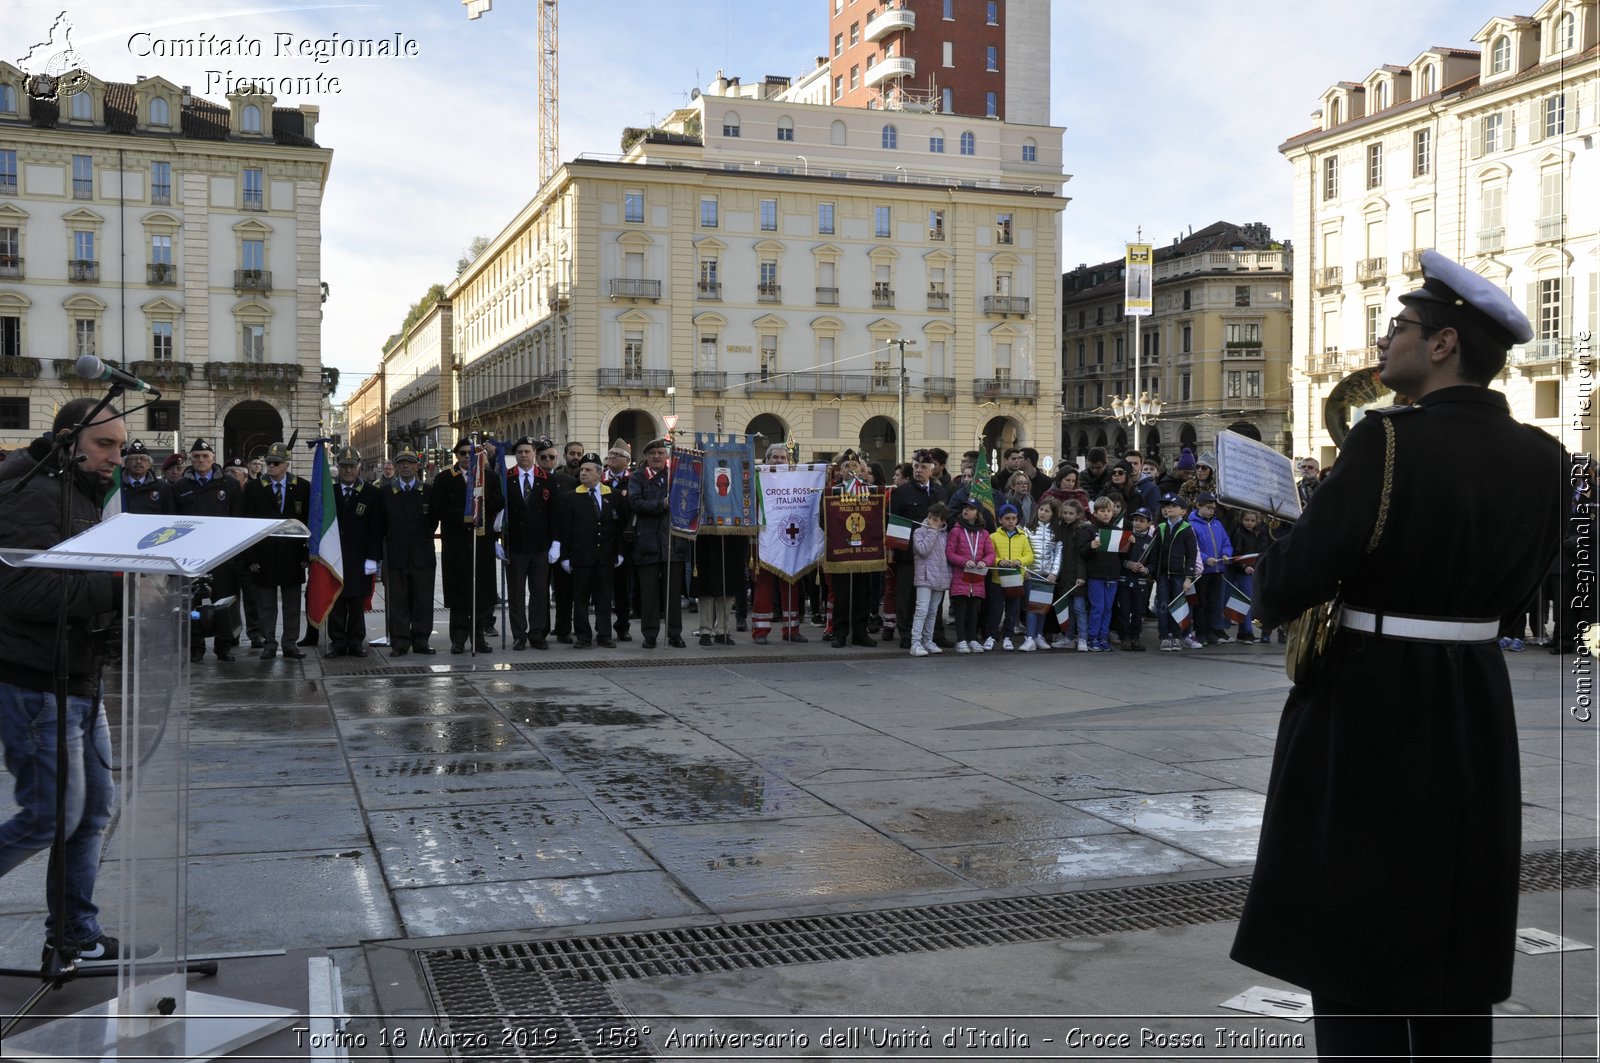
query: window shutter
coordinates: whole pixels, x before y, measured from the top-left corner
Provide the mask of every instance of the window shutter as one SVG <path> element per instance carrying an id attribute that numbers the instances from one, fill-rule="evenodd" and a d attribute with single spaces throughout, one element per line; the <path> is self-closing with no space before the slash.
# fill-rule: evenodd
<path id="1" fill-rule="evenodd" d="M 1483 118 L 1476 118 L 1468 121 L 1468 156 L 1474 160 L 1483 156 Z"/>
<path id="2" fill-rule="evenodd" d="M 1573 294 L 1573 278 L 1569 275 L 1563 275 L 1560 281 L 1560 295 L 1561 301 L 1559 322 L 1561 330 L 1560 334 L 1561 350 L 1569 355 L 1574 349 L 1574 338 L 1573 325 L 1574 319 Z"/>
<path id="3" fill-rule="evenodd" d="M 1537 99 L 1530 102 L 1530 121 L 1529 144 L 1537 143 L 1543 140 L 1545 127 L 1544 116 L 1545 100 Z"/>

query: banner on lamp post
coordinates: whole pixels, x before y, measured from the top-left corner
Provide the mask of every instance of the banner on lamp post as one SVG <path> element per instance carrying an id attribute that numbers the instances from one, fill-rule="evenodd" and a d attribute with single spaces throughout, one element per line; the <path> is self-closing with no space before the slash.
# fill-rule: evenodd
<path id="1" fill-rule="evenodd" d="M 1150 316 L 1153 312 L 1153 244 L 1131 243 L 1126 246 L 1125 273 L 1125 316 Z"/>

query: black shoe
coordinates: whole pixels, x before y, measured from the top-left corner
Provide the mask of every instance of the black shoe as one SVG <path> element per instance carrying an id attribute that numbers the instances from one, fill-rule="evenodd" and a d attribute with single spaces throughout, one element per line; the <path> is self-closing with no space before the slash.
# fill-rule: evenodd
<path id="1" fill-rule="evenodd" d="M 850 643 L 852 645 L 867 648 L 877 648 L 879 644 L 868 635 L 856 635 L 851 638 Z"/>
<path id="2" fill-rule="evenodd" d="M 249 641 L 250 648 L 254 650 L 261 650 L 264 646 L 264 640 L 258 636 L 252 636 Z"/>
<path id="3" fill-rule="evenodd" d="M 541 651 L 548 651 L 549 645 L 545 638 L 533 638 L 530 644 L 533 649 Z"/>
<path id="4" fill-rule="evenodd" d="M 715 637 L 715 642 L 720 645 L 730 646 L 736 644 L 731 635 L 720 635 Z"/>
<path id="5" fill-rule="evenodd" d="M 347 655 L 347 651 L 341 648 L 333 648 L 322 654 L 323 659 L 332 659 L 342 657 Z"/>
<path id="6" fill-rule="evenodd" d="M 73 956 L 76 962 L 87 963 L 114 962 L 125 957 L 136 959 L 142 959 L 154 955 L 159 951 L 157 946 L 149 944 L 139 945 L 125 944 L 110 935 L 103 933 L 89 942 L 72 942 L 67 944 L 63 951 Z M 42 951 L 41 963 L 48 963 L 51 953 L 55 951 L 55 945 L 47 941 Z"/>
<path id="7" fill-rule="evenodd" d="M 348 651 L 348 656 L 359 658 L 366 658 L 369 652 L 365 649 L 356 649 Z"/>
<path id="8" fill-rule="evenodd" d="M 294 659 L 303 659 L 306 655 L 303 650 L 299 649 L 298 646 L 283 647 L 282 651 L 283 657 Z"/>
<path id="9" fill-rule="evenodd" d="M 948 637 L 942 638 L 935 637 L 935 645 L 941 649 L 948 650 L 954 649 L 954 643 Z"/>
<path id="10" fill-rule="evenodd" d="M 389 657 L 402 657 L 411 652 L 411 646 L 391 646 L 389 649 Z M 423 651 L 418 650 L 419 653 Z"/>
<path id="11" fill-rule="evenodd" d="M 428 645 L 417 645 L 412 647 L 412 652 L 423 655 L 435 655 L 438 650 Z"/>
<path id="12" fill-rule="evenodd" d="M 836 636 L 832 638 L 831 643 L 832 648 L 841 649 L 846 647 L 848 640 L 841 636 Z"/>
<path id="13" fill-rule="evenodd" d="M 596 646 L 603 648 L 616 648 L 617 644 L 615 640 L 607 638 L 596 640 Z"/>
<path id="14" fill-rule="evenodd" d="M 465 644 L 453 643 L 450 648 L 451 655 L 452 654 L 458 655 L 466 653 Z"/>
<path id="15" fill-rule="evenodd" d="M 573 636 L 570 634 L 558 634 L 556 637 L 558 642 L 566 644 L 573 644 L 574 640 Z"/>
<path id="16" fill-rule="evenodd" d="M 701 634 L 699 637 L 698 642 L 701 647 L 710 647 L 713 642 L 712 636 L 708 634 Z"/>
<path id="17" fill-rule="evenodd" d="M 911 648 L 911 639 L 908 637 L 899 639 L 898 648 L 908 650 Z"/>
<path id="18" fill-rule="evenodd" d="M 627 631 L 617 632 L 615 638 L 617 642 L 629 642 L 633 641 L 631 634 Z"/>
<path id="19" fill-rule="evenodd" d="M 800 632 L 796 631 L 788 635 L 784 636 L 784 641 L 795 643 L 805 643 L 810 640 Z"/>
<path id="20" fill-rule="evenodd" d="M 575 638 L 571 644 L 573 649 L 587 649 L 592 648 L 592 644 L 590 640 Z"/>
<path id="21" fill-rule="evenodd" d="M 219 661 L 230 662 L 236 659 L 231 647 L 223 647 L 215 650 L 215 655 Z"/>
<path id="22" fill-rule="evenodd" d="M 679 636 L 668 636 L 668 646 L 672 648 L 685 648 L 687 643 Z"/>
<path id="23" fill-rule="evenodd" d="M 641 644 L 641 648 L 646 649 L 654 649 L 657 645 L 656 639 L 651 637 L 643 637 Z"/>
<path id="24" fill-rule="evenodd" d="M 698 606 L 696 600 L 691 599 L 686 608 L 688 612 L 698 614 Z"/>
<path id="25" fill-rule="evenodd" d="M 816 626 L 822 626 L 824 623 L 823 615 L 819 612 L 811 613 L 811 623 Z"/>
<path id="26" fill-rule="evenodd" d="M 1137 652 L 1143 652 L 1147 649 L 1140 641 L 1134 640 L 1124 645 L 1124 648 Z"/>
<path id="27" fill-rule="evenodd" d="M 883 643 L 892 643 L 896 641 L 896 628 L 892 626 L 884 626 L 881 630 L 880 638 Z M 904 648 L 910 649 L 908 640 Z"/>
<path id="28" fill-rule="evenodd" d="M 479 654 L 488 654 L 492 653 L 492 647 L 487 641 L 479 640 L 474 645 L 475 651 Z"/>
<path id="29" fill-rule="evenodd" d="M 527 648 L 528 642 L 525 637 L 519 637 L 514 639 L 511 648 L 515 651 L 522 651 Z"/>
<path id="30" fill-rule="evenodd" d="M 316 646 L 320 640 L 316 633 L 312 633 L 307 635 L 297 642 L 296 645 L 301 647 Z"/>
<path id="31" fill-rule="evenodd" d="M 759 634 L 752 637 L 751 642 L 756 645 L 768 645 L 768 636 L 764 634 Z"/>

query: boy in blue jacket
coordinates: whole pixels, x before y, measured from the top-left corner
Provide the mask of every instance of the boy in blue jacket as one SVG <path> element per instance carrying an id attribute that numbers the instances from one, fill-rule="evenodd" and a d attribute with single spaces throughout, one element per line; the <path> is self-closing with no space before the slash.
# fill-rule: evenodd
<path id="1" fill-rule="evenodd" d="M 1227 633 L 1223 613 L 1223 575 L 1233 555 L 1232 543 L 1221 520 L 1216 517 L 1217 497 L 1209 491 L 1197 496 L 1195 509 L 1190 519 L 1203 569 L 1196 586 L 1198 606 L 1195 622 L 1196 635 L 1206 646 L 1233 642 Z"/>

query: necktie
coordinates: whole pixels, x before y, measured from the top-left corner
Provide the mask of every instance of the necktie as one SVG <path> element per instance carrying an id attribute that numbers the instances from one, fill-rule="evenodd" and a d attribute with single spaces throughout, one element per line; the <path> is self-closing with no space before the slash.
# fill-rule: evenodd
<path id="1" fill-rule="evenodd" d="M 283 511 L 284 502 L 283 489 L 283 484 L 277 481 L 274 486 L 277 508 L 281 515 Z"/>
<path id="2" fill-rule="evenodd" d="M 524 473 L 522 480 L 522 489 L 524 498 L 528 497 L 531 493 L 532 487 L 532 477 L 531 473 Z"/>
<path id="3" fill-rule="evenodd" d="M 603 505 L 601 495 L 598 488 L 593 493 L 594 500 L 596 505 L 597 513 L 603 513 Z"/>

